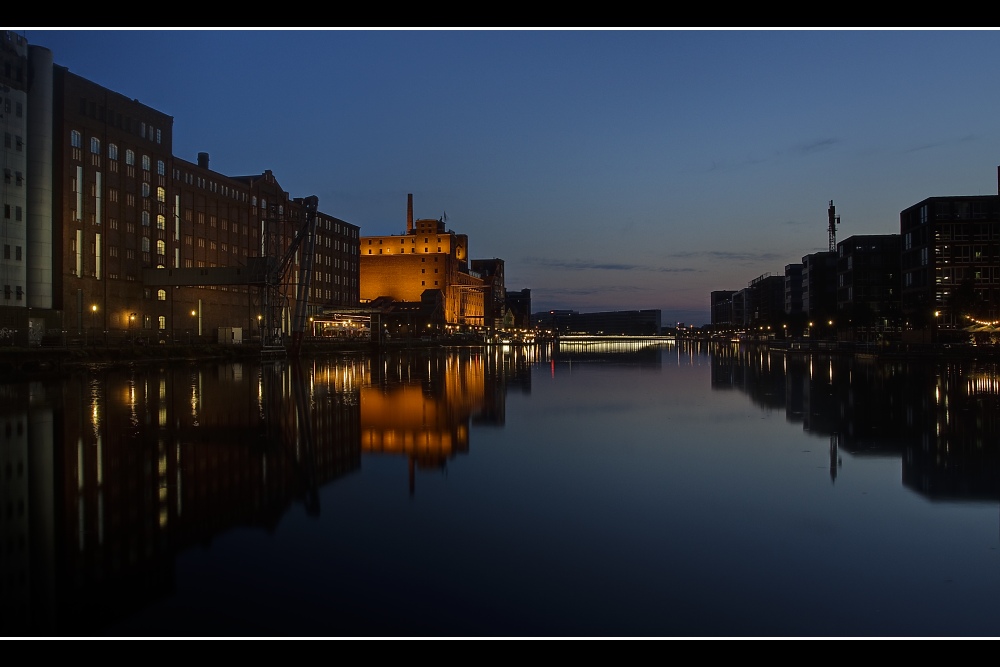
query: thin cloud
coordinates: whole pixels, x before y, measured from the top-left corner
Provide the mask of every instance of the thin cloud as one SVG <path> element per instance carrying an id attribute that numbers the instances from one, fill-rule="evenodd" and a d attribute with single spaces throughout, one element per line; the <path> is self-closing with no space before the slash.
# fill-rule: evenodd
<path id="1" fill-rule="evenodd" d="M 707 169 L 708 173 L 733 171 L 777 160 L 786 155 L 799 156 L 809 155 L 827 150 L 839 143 L 839 139 L 831 138 L 826 138 L 795 146 L 787 150 L 779 150 L 769 157 L 765 158 L 749 158 L 745 160 L 731 163 L 713 161 Z"/>
<path id="2" fill-rule="evenodd" d="M 664 273 L 683 273 L 700 271 L 700 269 L 688 268 L 662 267 L 634 264 L 601 262 L 586 260 L 564 260 L 554 259 L 534 258 L 522 258 L 522 262 L 529 265 L 542 266 L 546 268 L 576 271 L 591 271 L 595 270 L 606 271 L 620 271 L 624 272 L 637 271 Z"/>
<path id="3" fill-rule="evenodd" d="M 820 139 L 807 144 L 803 144 L 793 148 L 793 152 L 800 155 L 807 155 L 823 151 L 831 148 L 837 144 L 840 141 L 831 137 L 826 139 Z"/>
<path id="4" fill-rule="evenodd" d="M 901 151 L 902 154 L 908 154 L 922 151 L 949 145 L 966 143 L 975 140 L 975 135 L 967 135 L 958 138 L 917 145 Z"/>
<path id="5" fill-rule="evenodd" d="M 624 293 L 647 292 L 653 288 L 642 286 L 629 285 L 631 286 L 597 286 L 593 287 L 539 288 L 532 289 L 532 295 L 557 296 L 591 296 L 597 294 L 615 293 L 617 292 Z"/>
<path id="6" fill-rule="evenodd" d="M 739 252 L 711 250 L 707 251 L 692 251 L 672 253 L 667 256 L 682 259 L 688 259 L 709 258 L 724 261 L 772 261 L 779 260 L 782 256 L 772 252 Z"/>

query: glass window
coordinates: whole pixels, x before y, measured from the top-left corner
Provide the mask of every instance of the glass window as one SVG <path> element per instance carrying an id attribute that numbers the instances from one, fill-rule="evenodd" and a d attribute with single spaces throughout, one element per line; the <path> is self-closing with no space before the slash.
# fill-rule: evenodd
<path id="1" fill-rule="evenodd" d="M 161 202 L 165 202 L 165 188 L 161 187 L 157 187 L 157 201 Z"/>
<path id="2" fill-rule="evenodd" d="M 149 155 L 142 155 L 142 169 L 147 171 L 150 170 L 150 165 L 151 163 Z"/>
<path id="3" fill-rule="evenodd" d="M 157 164 L 157 173 L 160 175 L 165 175 L 165 165 L 164 161 L 158 159 Z"/>
<path id="4" fill-rule="evenodd" d="M 92 137 L 90 141 L 90 150 L 92 154 L 99 155 L 101 150 L 100 145 L 100 141 L 97 137 Z"/>
<path id="5" fill-rule="evenodd" d="M 165 241 L 161 240 L 157 240 L 157 255 L 166 255 L 166 248 Z"/>
<path id="6" fill-rule="evenodd" d="M 143 226 L 149 226 L 150 222 L 150 213 L 145 210 L 141 212 L 141 220 Z"/>
<path id="7" fill-rule="evenodd" d="M 82 148 L 82 136 L 80 132 L 74 129 L 71 133 L 71 146 L 75 148 Z"/>
<path id="8" fill-rule="evenodd" d="M 157 217 L 157 228 L 161 230 L 165 229 L 165 216 L 161 214 L 160 213 Z"/>
<path id="9" fill-rule="evenodd" d="M 127 149 L 125 155 L 125 161 L 127 165 L 135 165 L 135 154 L 131 149 Z"/>
<path id="10" fill-rule="evenodd" d="M 112 143 L 108 145 L 108 158 L 114 160 L 118 160 L 118 148 L 116 144 Z"/>
<path id="11" fill-rule="evenodd" d="M 150 248 L 150 239 L 147 237 L 143 237 L 141 243 L 141 250 L 144 252 L 149 252 Z"/>
<path id="12" fill-rule="evenodd" d="M 150 185 L 147 183 L 143 182 L 141 188 L 141 193 L 143 197 L 148 197 L 150 194 Z"/>

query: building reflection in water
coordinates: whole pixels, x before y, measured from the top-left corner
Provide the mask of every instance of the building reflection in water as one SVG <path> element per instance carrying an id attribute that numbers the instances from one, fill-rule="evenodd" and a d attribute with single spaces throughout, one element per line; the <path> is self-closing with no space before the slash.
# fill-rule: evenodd
<path id="1" fill-rule="evenodd" d="M 407 456 L 410 494 L 415 492 L 415 474 L 418 469 L 445 469 L 449 460 L 469 451 L 470 423 L 503 425 L 505 418 L 505 402 L 508 384 L 530 394 L 530 364 L 536 360 L 540 349 L 533 346 L 495 346 L 484 349 L 464 348 L 445 355 L 436 350 L 400 352 L 383 355 L 371 361 L 370 380 L 361 390 L 360 413 L 361 448 L 364 453 Z"/>
<path id="2" fill-rule="evenodd" d="M 470 421 L 503 426 L 505 393 L 510 389 L 530 392 L 530 364 L 537 360 L 537 350 L 470 349 L 466 352 L 344 357 L 314 360 L 165 366 L 157 369 L 96 369 L 57 380 L 0 384 L 0 502 L 0 630 L 4 636 L 86 635 L 170 592 L 174 586 L 174 560 L 185 549 L 209 545 L 216 536 L 240 526 L 272 531 L 290 509 L 301 504 L 308 516 L 321 513 L 318 489 L 361 468 L 362 453 L 405 456 L 410 462 L 412 492 L 414 467 L 442 468 L 451 457 L 469 452 Z"/>
<path id="3" fill-rule="evenodd" d="M 719 390 L 737 389 L 746 392 L 752 402 L 768 409 L 784 410 L 789 422 L 800 422 L 807 431 L 830 438 L 830 479 L 835 480 L 842 466 L 841 450 L 855 456 L 899 457 L 903 485 L 933 500 L 972 500 L 995 501 L 1000 499 L 1000 432 L 997 422 L 1000 409 L 1000 370 L 995 362 L 897 359 L 812 352 L 791 352 L 734 344 L 718 344 L 700 351 L 712 360 L 712 388 Z"/>

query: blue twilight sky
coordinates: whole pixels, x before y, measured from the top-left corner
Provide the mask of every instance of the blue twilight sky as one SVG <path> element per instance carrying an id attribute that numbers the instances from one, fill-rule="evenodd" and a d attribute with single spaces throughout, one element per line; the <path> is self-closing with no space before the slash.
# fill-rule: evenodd
<path id="1" fill-rule="evenodd" d="M 1000 60 L 1000 31 L 935 29 L 622 30 L 618 29 L 68 30 L 20 28 L 29 43 L 49 48 L 57 65 L 174 117 L 174 155 L 193 162 L 207 151 L 211 169 L 229 176 L 271 171 L 291 197 L 318 196 L 320 211 L 360 226 L 362 236 L 405 232 L 407 194 L 414 194 L 414 218 L 447 218 L 447 227 L 469 236 L 471 258 L 503 258 L 508 290 L 531 289 L 533 311 L 662 309 L 664 325 L 708 323 L 710 291 L 742 288 L 762 274 L 783 275 L 785 265 L 828 247 L 828 202 L 841 217 L 837 241 L 856 234 L 899 233 L 899 211 L 930 196 L 997 194 L 1000 159 L 1000 90 L 991 74 Z"/>

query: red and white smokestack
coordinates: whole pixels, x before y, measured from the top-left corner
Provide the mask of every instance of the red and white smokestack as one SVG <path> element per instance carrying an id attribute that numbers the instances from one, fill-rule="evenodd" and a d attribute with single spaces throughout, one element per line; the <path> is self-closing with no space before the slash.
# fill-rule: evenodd
<path id="1" fill-rule="evenodd" d="M 408 194 L 407 215 L 407 226 L 406 228 L 407 234 L 411 234 L 413 231 L 413 197 L 412 193 Z"/>

